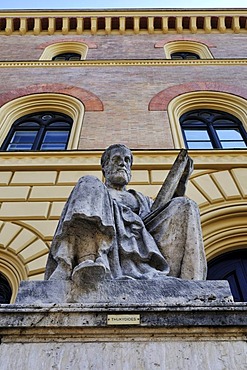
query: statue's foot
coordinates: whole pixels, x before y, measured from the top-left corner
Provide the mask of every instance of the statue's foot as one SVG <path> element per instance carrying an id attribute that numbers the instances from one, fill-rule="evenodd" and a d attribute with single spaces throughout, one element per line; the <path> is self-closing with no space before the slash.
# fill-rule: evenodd
<path id="1" fill-rule="evenodd" d="M 68 280 L 70 279 L 71 271 L 68 267 L 67 265 L 59 264 L 55 270 L 54 271 L 49 278 L 49 280 Z"/>
<path id="2" fill-rule="evenodd" d="M 114 280 L 121 280 L 119 281 L 124 280 L 138 280 L 136 278 L 126 275 L 122 275 L 124 276 L 118 277 Z"/>
<path id="3" fill-rule="evenodd" d="M 84 282 L 90 282 L 101 281 L 106 277 L 107 273 L 106 267 L 101 263 L 94 262 L 90 260 L 87 260 L 82 262 L 74 268 L 72 275 L 72 279 L 75 283 L 79 285 Z"/>

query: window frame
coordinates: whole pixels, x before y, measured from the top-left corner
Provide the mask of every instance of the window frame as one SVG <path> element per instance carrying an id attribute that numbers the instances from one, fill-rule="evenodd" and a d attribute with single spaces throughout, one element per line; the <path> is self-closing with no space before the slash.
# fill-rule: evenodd
<path id="1" fill-rule="evenodd" d="M 245 302 L 247 299 L 247 266 L 246 249 L 237 249 L 230 252 L 224 253 L 220 255 L 208 262 L 208 269 L 207 280 L 228 280 L 234 297 L 236 302 Z"/>
<path id="2" fill-rule="evenodd" d="M 177 41 L 172 41 L 167 43 L 164 45 L 164 49 L 165 55 L 167 59 L 171 59 L 171 54 L 177 52 L 189 52 L 197 54 L 199 57 L 199 59 L 213 59 L 213 56 L 208 46 L 202 43 L 194 41 L 182 40 L 175 40 Z"/>
<path id="3" fill-rule="evenodd" d="M 205 131 L 207 132 L 209 138 L 208 142 L 213 146 L 208 149 L 243 149 L 240 147 L 230 147 L 228 148 L 224 147 L 222 143 L 227 140 L 221 140 L 218 135 L 217 130 L 221 125 L 217 122 L 217 118 L 226 119 L 232 122 L 223 126 L 226 131 L 228 126 L 230 130 L 231 129 L 238 129 L 243 141 L 246 145 L 245 150 L 247 147 L 247 133 L 244 128 L 241 122 L 238 118 L 233 115 L 226 112 L 212 109 L 199 109 L 195 110 L 189 111 L 180 116 L 179 119 L 184 140 L 185 144 L 188 149 L 206 149 L 202 147 L 195 148 L 189 147 L 189 142 L 190 142 L 186 136 L 185 130 L 191 131 L 195 131 L 195 129 Z M 202 117 L 196 118 L 201 113 L 208 113 L 214 116 L 207 119 Z M 198 119 L 198 123 L 197 127 L 192 123 L 186 123 L 186 120 L 193 119 L 193 115 L 195 120 Z M 194 142 L 202 142 L 198 137 L 198 140 L 194 140 Z"/>
<path id="4" fill-rule="evenodd" d="M 197 53 L 189 51 L 185 51 L 179 50 L 181 51 L 176 51 L 171 53 L 171 55 L 170 55 L 172 60 L 199 60 L 200 58 L 200 57 Z M 175 54 L 177 55 L 175 56 L 181 56 L 181 58 L 174 58 Z M 190 57 L 194 57 L 195 58 L 190 58 Z M 188 58 L 185 57 L 187 56 Z"/>
<path id="5" fill-rule="evenodd" d="M 67 150 L 78 149 L 78 148 L 85 110 L 84 106 L 80 100 L 69 95 L 57 93 L 42 93 L 38 94 L 34 94 L 28 95 L 14 99 L 3 105 L 0 109 L 0 148 L 9 132 L 14 122 L 18 119 L 27 114 L 32 114 L 41 111 L 55 111 L 59 113 L 64 113 L 72 118 L 73 123 L 66 151 Z"/>
<path id="6" fill-rule="evenodd" d="M 215 91 L 205 90 L 201 90 L 199 91 L 195 91 L 182 94 L 177 96 L 170 101 L 168 105 L 167 110 L 174 147 L 176 149 L 180 149 L 185 147 L 185 142 L 183 137 L 182 130 L 180 125 L 179 118 L 185 113 L 189 111 L 200 109 L 213 109 L 226 112 L 231 114 L 237 118 L 242 124 L 246 132 L 247 130 L 247 103 L 246 99 L 240 97 L 229 93 Z"/>
<path id="7" fill-rule="evenodd" d="M 73 124 L 72 118 L 67 115 L 61 113 L 48 111 L 43 111 L 41 112 L 36 112 L 33 114 L 28 114 L 21 117 L 14 122 L 0 149 L 0 151 L 6 151 L 10 152 L 17 151 L 32 151 L 36 150 L 43 151 L 55 151 L 66 150 L 68 144 L 71 131 Z M 64 132 L 68 130 L 69 134 L 65 143 L 65 149 L 48 149 L 44 150 L 41 148 L 44 143 L 45 136 L 47 132 L 56 131 L 61 131 L 62 127 Z M 24 131 L 28 132 L 32 131 L 36 131 L 37 133 L 35 137 L 31 149 L 24 149 L 8 150 L 9 145 L 10 145 L 15 133 L 20 131 Z M 64 120 L 68 125 L 66 129 L 62 126 L 50 126 L 55 123 L 56 123 L 58 119 Z M 42 117 L 39 118 L 38 116 L 44 116 L 47 115 L 51 115 L 51 118 L 46 122 L 42 121 Z M 32 119 L 33 123 L 37 123 L 38 126 L 28 126 L 28 120 Z"/>
<path id="8" fill-rule="evenodd" d="M 55 55 L 52 59 L 52 61 L 77 61 L 81 60 L 81 55 L 80 53 L 68 52 L 63 52 L 65 53 L 60 53 Z M 77 57 L 79 58 L 72 60 L 74 59 L 69 59 L 76 56 Z M 59 57 L 63 57 L 63 59 L 55 59 Z"/>
<path id="9" fill-rule="evenodd" d="M 81 55 L 81 59 L 79 60 L 85 60 L 87 55 L 88 50 L 88 46 L 84 43 L 78 42 L 70 42 L 66 41 L 68 42 L 60 42 L 49 45 L 45 48 L 40 57 L 39 60 L 43 60 L 52 61 L 52 58 L 59 54 L 66 53 L 76 53 Z"/>
<path id="10" fill-rule="evenodd" d="M 12 293 L 12 289 L 10 284 L 6 276 L 1 272 L 0 273 L 0 304 L 9 304 L 11 301 Z M 3 299 L 1 299 L 2 293 L 4 294 Z"/>

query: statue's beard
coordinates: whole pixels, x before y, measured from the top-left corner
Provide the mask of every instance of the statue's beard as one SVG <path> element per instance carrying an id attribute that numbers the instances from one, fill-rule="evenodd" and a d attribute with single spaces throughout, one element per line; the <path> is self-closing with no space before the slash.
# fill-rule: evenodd
<path id="1" fill-rule="evenodd" d="M 108 174 L 106 175 L 107 179 L 111 184 L 116 185 L 121 185 L 123 186 L 128 184 L 131 178 L 130 172 L 123 168 L 122 168 Z"/>

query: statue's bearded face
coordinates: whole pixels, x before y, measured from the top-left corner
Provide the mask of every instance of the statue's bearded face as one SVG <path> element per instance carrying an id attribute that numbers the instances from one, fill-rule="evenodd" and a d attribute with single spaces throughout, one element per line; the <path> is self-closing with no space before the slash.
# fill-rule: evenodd
<path id="1" fill-rule="evenodd" d="M 109 161 L 106 164 L 104 168 L 105 175 L 106 181 L 114 185 L 119 185 L 123 186 L 128 184 L 131 178 L 131 155 L 130 151 L 122 148 L 116 148 L 111 150 Z"/>

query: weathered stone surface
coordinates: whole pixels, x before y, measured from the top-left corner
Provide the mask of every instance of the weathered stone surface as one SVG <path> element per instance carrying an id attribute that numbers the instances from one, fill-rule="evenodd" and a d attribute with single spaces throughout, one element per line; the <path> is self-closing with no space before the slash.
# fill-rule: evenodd
<path id="1" fill-rule="evenodd" d="M 172 304 L 183 305 L 198 305 L 212 303 L 220 303 L 233 301 L 228 281 L 192 281 L 169 277 L 164 277 L 151 280 L 118 280 L 106 279 L 99 282 L 91 281 L 80 285 L 70 281 L 57 280 L 39 281 L 22 281 L 17 296 L 16 303 L 21 304 L 64 303 L 81 303 L 85 306 L 94 307 L 100 306 L 123 307 L 161 307 L 168 306 Z"/>
<path id="2" fill-rule="evenodd" d="M 45 278 L 52 280 L 64 280 L 71 279 L 78 282 L 107 276 L 113 279 L 144 279 L 149 280 L 165 275 L 190 280 L 202 280 L 206 278 L 206 261 L 201 232 L 199 212 L 197 205 L 184 196 L 187 181 L 193 168 L 193 161 L 188 155 L 186 149 L 181 151 L 167 177 L 155 201 L 134 190 L 127 190 L 126 186 L 131 178 L 131 167 L 133 159 L 131 151 L 125 145 L 115 144 L 106 149 L 101 158 L 102 170 L 105 180 L 104 185 L 98 178 L 91 176 L 85 176 L 79 179 L 64 207 L 51 247 L 46 268 Z"/>
<path id="3" fill-rule="evenodd" d="M 0 305 L 0 331 L 1 343 L 0 348 L 1 370 L 25 370 L 34 368 L 38 370 L 51 369 L 58 370 L 69 369 L 84 370 L 134 369 L 189 370 L 193 369 L 208 370 L 246 370 L 247 303 L 226 303 L 224 304 L 204 304 L 200 306 L 185 306 L 171 305 L 164 308 L 133 307 L 128 310 L 105 305 L 100 308 L 85 308 L 83 304 Z M 127 314 L 140 314 L 140 324 L 136 326 L 131 325 L 113 326 L 107 326 L 107 317 L 110 312 L 118 315 Z"/>
<path id="4" fill-rule="evenodd" d="M 61 343 L 62 340 L 37 343 L 4 343 L 1 345 L 0 354 L 4 361 L 1 366 L 1 370 L 10 370 L 14 369 L 23 370 L 31 369 L 40 370 L 48 369 L 61 370 L 65 369 L 72 370 L 105 370 L 114 369 L 137 370 L 142 369 L 147 370 L 151 369 L 170 370 L 189 370 L 194 369 L 207 370 L 211 369 L 216 370 L 246 370 L 246 345 L 244 339 L 227 341 L 220 341 L 215 338 L 210 341 L 201 337 L 200 340 L 194 341 L 174 337 L 174 341 L 161 341 L 158 337 L 155 341 L 134 335 L 134 338 L 127 338 L 123 341 L 114 340 L 110 341 L 99 339 L 96 341 L 92 339 L 85 342 L 80 338 L 71 343 Z"/>
<path id="5" fill-rule="evenodd" d="M 18 304 L 10 305 L 0 305 L 0 328 L 12 328 L 17 331 L 22 328 L 41 328 L 41 333 L 44 328 L 53 328 L 54 332 L 62 330 L 66 328 L 79 328 L 92 327 L 97 328 L 108 327 L 107 318 L 109 314 L 114 314 L 119 315 L 126 314 L 130 315 L 135 314 L 140 314 L 140 323 L 138 327 L 150 327 L 154 328 L 169 327 L 192 327 L 196 330 L 200 330 L 202 326 L 234 327 L 238 326 L 241 333 L 241 328 L 247 327 L 247 303 L 219 303 L 183 305 L 172 304 L 161 307 L 151 307 L 137 305 L 128 307 L 118 307 L 108 304 L 102 304 L 95 307 L 89 307 L 83 304 L 56 304 L 42 304 L 22 305 Z"/>

